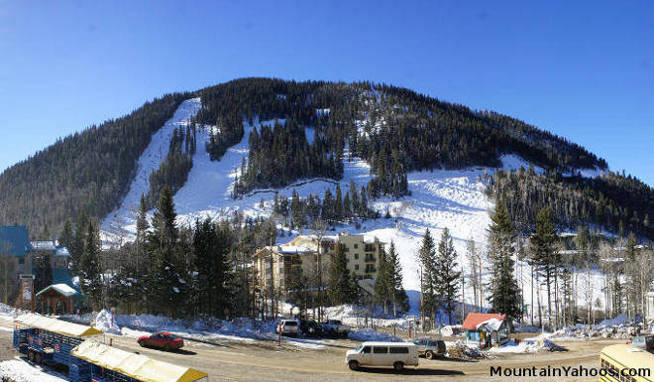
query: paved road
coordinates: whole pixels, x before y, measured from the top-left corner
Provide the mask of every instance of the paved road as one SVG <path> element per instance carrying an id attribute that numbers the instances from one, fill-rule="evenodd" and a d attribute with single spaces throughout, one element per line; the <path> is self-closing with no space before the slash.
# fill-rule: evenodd
<path id="1" fill-rule="evenodd" d="M 113 340 L 113 345 L 124 350 L 138 352 L 160 360 L 195 368 L 208 372 L 212 381 L 375 381 L 426 381 L 449 380 L 455 381 L 506 380 L 508 378 L 489 378 L 490 367 L 500 365 L 513 368 L 559 366 L 583 366 L 588 368 L 597 366 L 599 352 L 603 346 L 621 341 L 578 341 L 563 343 L 571 351 L 554 353 L 544 352 L 515 355 L 505 355 L 477 362 L 432 360 L 421 360 L 420 365 L 417 369 L 408 369 L 403 373 L 398 375 L 390 370 L 383 369 L 364 372 L 353 372 L 348 369 L 343 360 L 345 349 L 340 346 L 332 346 L 322 349 L 301 350 L 291 347 L 278 348 L 274 343 L 262 341 L 253 341 L 249 343 L 229 343 L 219 346 L 187 341 L 187 346 L 180 352 L 165 352 L 139 347 L 134 338 L 110 336 L 106 336 L 106 341 Z M 0 334 L 0 360 L 13 358 L 16 354 L 11 347 L 11 322 L 0 319 Z M 530 378 L 527 380 L 575 380 L 562 378 Z M 354 347 L 354 342 L 348 341 L 340 344 Z"/>

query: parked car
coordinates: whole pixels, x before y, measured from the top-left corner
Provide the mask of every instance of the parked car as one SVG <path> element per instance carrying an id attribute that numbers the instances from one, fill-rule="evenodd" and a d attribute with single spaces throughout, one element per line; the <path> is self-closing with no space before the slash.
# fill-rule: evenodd
<path id="1" fill-rule="evenodd" d="M 328 336 L 337 338 L 340 337 L 347 338 L 350 331 L 350 327 L 344 324 L 339 320 L 328 320 L 322 324 L 322 328 L 323 334 Z"/>
<path id="2" fill-rule="evenodd" d="M 432 359 L 437 356 L 441 356 L 445 355 L 446 351 L 446 346 L 443 340 L 436 340 L 428 338 L 420 338 L 415 340 L 412 342 L 416 345 L 419 356 L 423 356 L 428 359 Z"/>
<path id="3" fill-rule="evenodd" d="M 180 349 L 184 346 L 184 341 L 180 338 L 175 336 L 170 333 L 166 332 L 159 332 L 153 334 L 149 336 L 143 336 L 139 337 L 137 341 L 141 347 L 150 347 L 164 350 L 168 351 Z"/>
<path id="4" fill-rule="evenodd" d="M 351 370 L 358 370 L 363 366 L 392 366 L 396 371 L 400 371 L 406 366 L 418 366 L 418 351 L 415 344 L 408 342 L 363 342 L 360 346 L 353 350 L 348 350 L 346 353 L 345 361 Z"/>
<path id="5" fill-rule="evenodd" d="M 639 348 L 647 351 L 654 354 L 654 335 L 640 335 L 633 338 L 629 341 L 632 347 Z"/>
<path id="6" fill-rule="evenodd" d="M 323 331 L 321 325 L 316 322 L 317 321 L 311 320 L 300 320 L 300 331 L 303 336 L 312 337 L 320 337 L 323 335 Z"/>
<path id="7" fill-rule="evenodd" d="M 284 336 L 297 337 L 299 333 L 299 324 L 297 320 L 293 319 L 283 319 L 279 321 L 276 327 L 276 333 L 279 334 L 280 333 Z"/>

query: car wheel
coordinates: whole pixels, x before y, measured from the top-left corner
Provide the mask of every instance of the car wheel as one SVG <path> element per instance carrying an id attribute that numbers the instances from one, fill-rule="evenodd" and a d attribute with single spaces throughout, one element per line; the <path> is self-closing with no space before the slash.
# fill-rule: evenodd
<path id="1" fill-rule="evenodd" d="M 35 353 L 34 356 L 34 362 L 37 364 L 41 364 L 42 362 L 42 357 L 40 353 Z"/>
<path id="2" fill-rule="evenodd" d="M 425 356 L 426 359 L 432 360 L 434 357 L 434 353 L 431 351 L 426 351 Z"/>
<path id="3" fill-rule="evenodd" d="M 28 350 L 27 358 L 28 356 L 28 361 L 33 362 L 34 358 L 34 352 L 30 350 L 29 352 Z"/>
<path id="4" fill-rule="evenodd" d="M 352 360 L 348 362 L 348 365 L 351 370 L 356 371 L 359 369 L 359 365 L 358 361 Z"/>
<path id="5" fill-rule="evenodd" d="M 163 350 L 167 352 L 173 351 L 172 350 L 172 349 L 169 345 L 165 345 Z"/>
<path id="6" fill-rule="evenodd" d="M 393 364 L 394 370 L 400 372 L 398 371 L 402 371 L 404 367 L 404 365 L 403 363 L 398 361 Z"/>

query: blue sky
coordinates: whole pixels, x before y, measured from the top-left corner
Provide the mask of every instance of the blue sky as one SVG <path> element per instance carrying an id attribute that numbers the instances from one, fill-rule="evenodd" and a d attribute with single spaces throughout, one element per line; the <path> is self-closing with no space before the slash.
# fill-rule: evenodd
<path id="1" fill-rule="evenodd" d="M 607 159 L 612 170 L 625 170 L 654 186 L 654 22 L 654 2 L 564 1 L 531 2 L 391 1 L 184 1 L 38 2 L 0 0 L 0 171 L 60 138 L 95 123 L 130 112 L 147 100 L 172 91 L 192 90 L 244 76 L 272 76 L 286 79 L 369 80 L 407 87 L 440 99 L 507 114 L 566 137 Z"/>

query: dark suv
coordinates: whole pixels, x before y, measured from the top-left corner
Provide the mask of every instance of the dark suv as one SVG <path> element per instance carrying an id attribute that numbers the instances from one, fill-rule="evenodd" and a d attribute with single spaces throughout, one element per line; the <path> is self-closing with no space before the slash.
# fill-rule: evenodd
<path id="1" fill-rule="evenodd" d="M 320 337 L 323 335 L 323 331 L 321 325 L 316 322 L 317 321 L 311 320 L 300 320 L 300 330 L 302 335 L 308 337 Z"/>
<path id="2" fill-rule="evenodd" d="M 437 356 L 444 356 L 446 352 L 446 346 L 443 340 L 436 340 L 428 338 L 420 338 L 413 341 L 413 342 L 417 347 L 419 356 L 423 356 L 426 358 L 431 360 Z"/>

